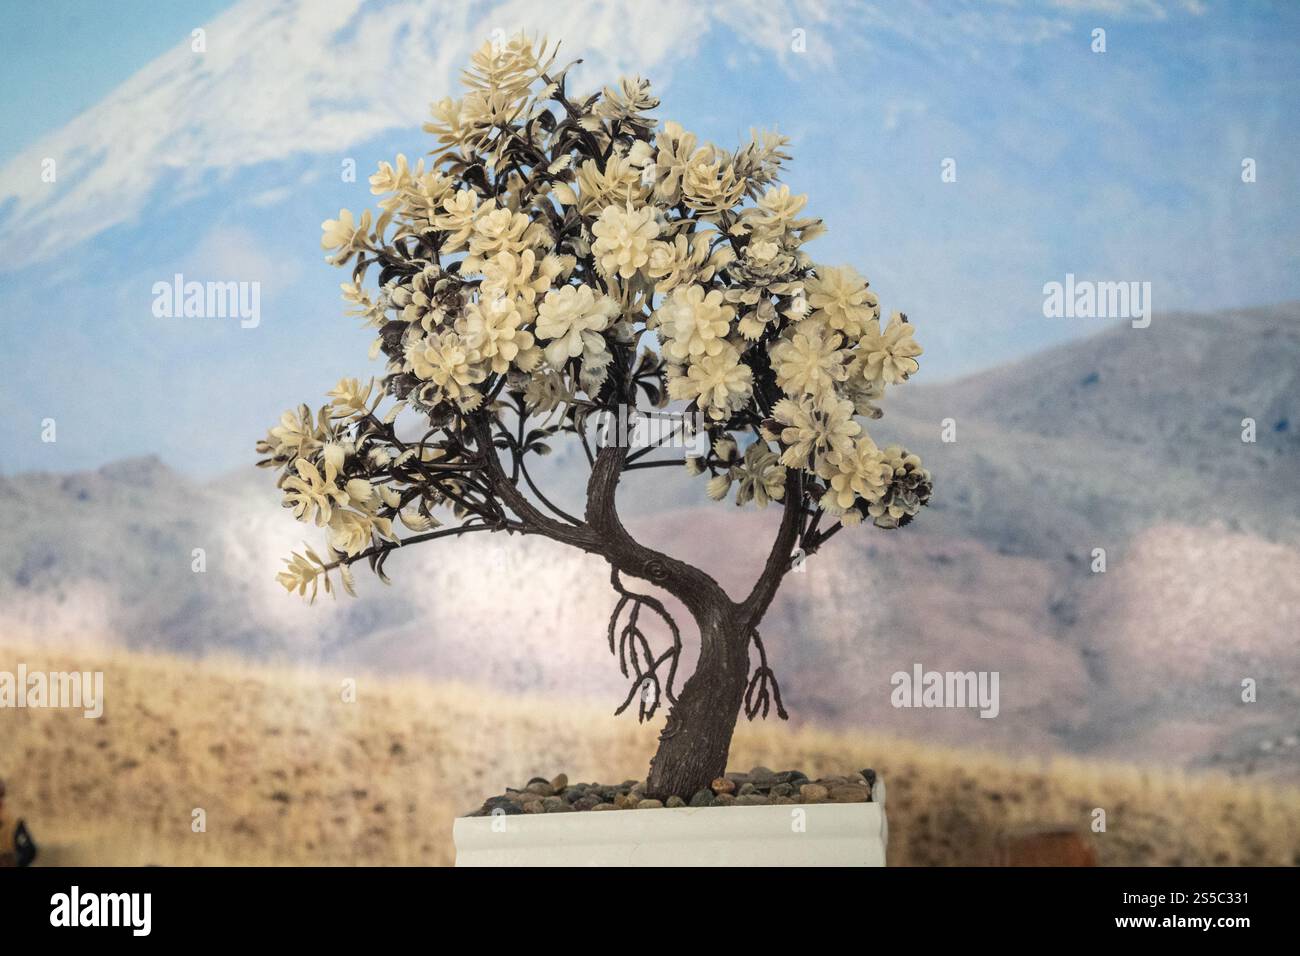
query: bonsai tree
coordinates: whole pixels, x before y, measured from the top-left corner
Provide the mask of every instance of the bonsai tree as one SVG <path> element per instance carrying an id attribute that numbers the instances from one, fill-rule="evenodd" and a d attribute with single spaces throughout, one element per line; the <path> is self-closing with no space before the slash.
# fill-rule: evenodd
<path id="1" fill-rule="evenodd" d="M 669 707 L 646 784 L 649 796 L 689 796 L 723 773 L 738 713 L 787 716 L 758 628 L 789 569 L 847 526 L 905 526 L 931 496 L 931 478 L 913 453 L 873 443 L 861 420 L 880 417 L 876 401 L 918 369 L 913 327 L 897 312 L 883 325 L 877 298 L 853 267 L 816 264 L 803 247 L 825 228 L 804 212 L 807 198 L 778 183 L 788 140 L 760 131 L 734 153 L 700 141 L 680 126 L 648 115 L 659 105 L 647 81 L 632 77 L 592 95 L 573 95 L 548 46 L 521 37 L 478 50 L 464 76 L 465 96 L 436 102 L 424 128 L 437 141 L 429 161 L 382 163 L 370 181 L 379 214 L 342 212 L 322 225 L 328 261 L 352 270 L 342 296 L 376 335 L 371 354 L 388 360 L 379 381 L 340 380 L 323 408 L 288 411 L 258 446 L 296 518 L 327 529 L 327 546 L 292 554 L 278 580 L 290 591 L 315 598 L 318 588 L 354 590 L 353 565 L 363 561 L 382 579 L 391 554 L 416 543 L 483 532 L 542 536 L 605 559 L 615 600 L 607 638 L 631 686 L 619 713 L 635 702 L 642 721 Z M 623 481 L 646 480 L 670 464 L 698 477 L 708 498 L 781 510 L 762 570 L 746 595 L 734 600 L 709 573 L 637 540 L 621 522 L 615 496 Z M 580 444 L 590 468 L 582 514 L 566 513 L 535 482 L 535 459 L 561 439 Z M 661 446 L 630 448 L 622 422 L 673 408 L 692 453 L 665 458 Z M 678 688 L 684 636 L 655 588 L 681 602 L 699 635 L 695 670 Z M 664 650 L 654 650 L 644 621 L 657 619 Z"/>

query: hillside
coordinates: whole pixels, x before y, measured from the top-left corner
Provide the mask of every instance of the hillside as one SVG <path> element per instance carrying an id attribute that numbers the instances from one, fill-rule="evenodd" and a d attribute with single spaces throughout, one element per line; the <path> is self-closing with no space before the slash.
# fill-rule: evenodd
<path id="1" fill-rule="evenodd" d="M 1211 315 L 1159 315 L 1148 330 L 1121 327 L 958 382 L 925 386 L 924 377 L 889 398 L 873 434 L 918 449 L 935 475 L 936 497 L 921 519 L 899 533 L 861 529 L 841 534 L 787 583 L 762 628 L 790 710 L 798 720 L 1009 752 L 1123 758 L 1300 781 L 1300 656 L 1295 645 L 1300 559 L 1300 305 Z M 485 684 L 510 693 L 554 693 L 612 708 L 625 691 L 603 641 L 612 599 L 600 561 L 542 540 L 482 537 L 415 548 L 390 561 L 391 589 L 361 574 L 361 599 L 302 605 L 274 584 L 281 557 L 315 534 L 281 511 L 269 474 L 252 470 L 206 483 L 188 479 L 156 459 L 136 459 L 77 474 L 28 474 L 0 478 L 0 519 L 8 546 L 0 552 L 0 638 L 65 646 L 72 642 L 346 666 Z M 758 573 L 777 515 L 707 502 L 700 483 L 668 469 L 630 473 L 619 497 L 631 528 L 652 543 L 710 569 L 733 593 L 741 593 Z M 996 670 L 1002 675 L 1002 713 L 993 721 L 967 712 L 896 710 L 889 705 L 889 674 L 918 662 L 931 669 Z M 564 507 L 575 507 L 587 466 L 579 450 L 559 449 L 538 477 Z M 1262 682 L 1258 703 L 1242 704 L 1239 683 L 1249 677 Z M 1242 444 L 1239 421 L 1249 415 L 1258 421 L 1258 442 Z M 940 421 L 957 422 L 957 442 L 940 442 Z M 1091 572 L 1092 550 L 1106 549 L 1107 573 Z M 195 548 L 203 549 L 206 571 L 192 571 Z"/>
<path id="2" fill-rule="evenodd" d="M 13 647 L 6 652 L 40 669 L 103 669 L 106 683 L 105 719 L 89 721 L 69 711 L 0 711 L 0 774 L 9 784 L 9 806 L 26 818 L 42 849 L 44 865 L 229 864 L 450 864 L 450 822 L 506 783 L 565 770 L 574 780 L 639 778 L 652 750 L 654 733 L 591 708 L 536 697 L 500 696 L 480 688 L 325 671 L 190 660 L 153 654 L 70 655 Z M 733 751 L 733 766 L 801 766 L 816 774 L 874 767 L 887 782 L 891 865 L 979 865 L 991 862 L 1001 830 L 1025 824 L 1068 824 L 1085 833 L 1094 807 L 1107 810 L 1107 832 L 1087 836 L 1103 865 L 1300 865 L 1300 790 L 1069 760 L 1018 761 L 882 737 L 760 726 L 742 728 Z M 345 676 L 357 679 L 357 700 L 344 704 L 338 691 Z M 190 829 L 195 808 L 206 812 L 206 833 Z"/>

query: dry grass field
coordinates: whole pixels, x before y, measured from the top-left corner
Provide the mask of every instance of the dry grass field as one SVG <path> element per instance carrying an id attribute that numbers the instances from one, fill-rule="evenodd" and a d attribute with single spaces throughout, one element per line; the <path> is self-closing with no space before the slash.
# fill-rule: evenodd
<path id="1" fill-rule="evenodd" d="M 643 775 L 656 730 L 611 715 L 606 707 L 492 695 L 474 688 L 220 661 L 195 662 L 172 657 L 5 648 L 0 670 L 98 669 L 105 672 L 105 716 L 95 721 L 68 710 L 0 710 L 0 777 L 8 780 L 10 809 L 27 819 L 47 865 L 232 864 L 449 864 L 451 819 L 507 785 L 563 771 L 573 780 L 615 781 Z M 1024 762 L 867 735 L 849 735 L 758 724 L 742 726 L 733 749 L 733 767 L 799 767 L 814 776 L 875 767 L 887 781 L 891 865 L 977 865 L 993 862 L 998 833 L 1021 824 L 1069 824 L 1088 834 L 1102 865 L 1300 865 L 1300 792 L 1208 776 L 1061 760 Z M 1093 807 L 1107 810 L 1107 832 L 1089 834 L 1088 825 Z M 206 832 L 192 832 L 193 810 L 206 813 Z M 356 700 L 344 702 L 343 682 L 356 678 Z"/>

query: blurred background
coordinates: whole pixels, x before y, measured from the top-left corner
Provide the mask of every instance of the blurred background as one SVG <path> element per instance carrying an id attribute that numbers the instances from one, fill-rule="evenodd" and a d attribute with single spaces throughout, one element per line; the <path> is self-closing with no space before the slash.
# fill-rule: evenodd
<path id="1" fill-rule="evenodd" d="M 313 534 L 280 509 L 271 474 L 253 469 L 253 444 L 287 407 L 320 403 L 339 377 L 380 375 L 319 251 L 320 221 L 372 205 L 366 179 L 380 161 L 425 154 L 428 102 L 458 92 L 458 70 L 483 41 L 522 30 L 560 40 L 578 89 L 592 90 L 632 73 L 650 78 L 669 118 L 730 149 L 760 126 L 792 138 L 788 180 L 830 228 L 811 250 L 820 262 L 855 264 L 889 308 L 907 312 L 925 349 L 920 375 L 888 396 L 872 435 L 919 451 L 936 480 L 933 505 L 901 532 L 849 528 L 787 581 L 762 630 L 792 721 L 741 732 L 735 761 L 837 774 L 873 765 L 891 780 L 892 862 L 985 862 L 997 832 L 1015 824 L 1086 823 L 1092 808 L 1109 808 L 1111 827 L 1094 837 L 1101 862 L 1300 863 L 1300 216 L 1300 9 L 1291 4 L 1078 0 L 954 4 L 837 2 L 201 2 L 183 5 L 42 3 L 6 9 L 0 72 L 0 373 L 7 414 L 0 419 L 0 666 L 105 671 L 106 718 L 93 722 L 63 711 L 0 710 L 0 777 L 52 862 L 449 862 L 449 816 L 535 774 L 611 780 L 642 776 L 658 730 L 611 714 L 627 690 L 604 640 L 615 598 L 599 561 L 544 541 L 471 537 L 416 548 L 389 561 L 390 588 L 362 574 L 359 598 L 304 605 L 274 582 L 282 558 Z M 742 592 L 759 570 L 778 515 L 709 502 L 701 482 L 659 469 L 629 474 L 619 504 L 633 531 Z M 889 676 L 918 663 L 931 670 L 1000 672 L 1000 713 L 893 708 Z M 1045 283 L 1150 282 L 1152 322 L 1044 317 Z M 260 283 L 259 320 L 156 317 L 153 285 L 185 280 Z M 587 471 L 581 449 L 557 448 L 541 481 L 562 507 L 574 507 Z M 210 809 L 207 833 L 192 831 L 192 809 Z M 358 680 L 356 703 L 340 701 L 340 681 Z"/>

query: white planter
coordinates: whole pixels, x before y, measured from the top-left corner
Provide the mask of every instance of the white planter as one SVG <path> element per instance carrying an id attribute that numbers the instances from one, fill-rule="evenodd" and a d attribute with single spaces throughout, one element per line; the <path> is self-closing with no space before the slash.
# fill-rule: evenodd
<path id="1" fill-rule="evenodd" d="M 456 818 L 453 829 L 458 866 L 885 866 L 886 818 L 882 803 L 869 803 L 718 807 L 604 811 Z"/>

